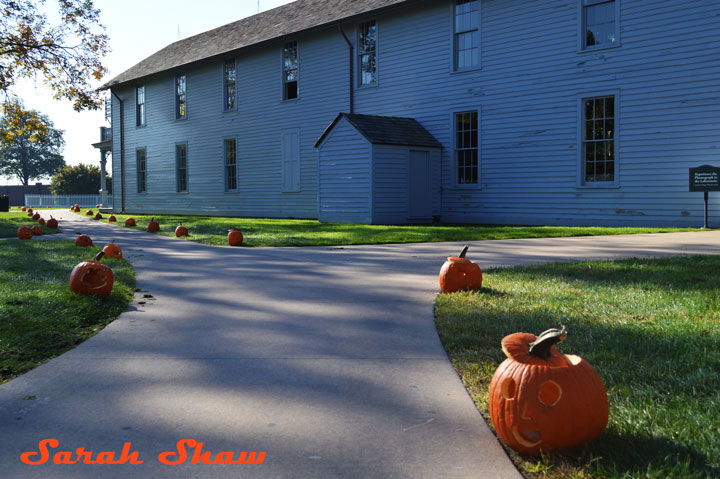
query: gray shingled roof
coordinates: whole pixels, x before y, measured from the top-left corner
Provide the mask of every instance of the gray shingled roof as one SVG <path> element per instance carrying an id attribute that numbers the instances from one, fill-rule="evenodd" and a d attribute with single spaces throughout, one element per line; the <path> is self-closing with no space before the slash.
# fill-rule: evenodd
<path id="1" fill-rule="evenodd" d="M 246 47 L 293 34 L 334 24 L 366 13 L 394 7 L 412 0 L 298 0 L 294 2 L 240 20 L 171 44 L 142 61 L 104 84 L 100 89 L 105 89 L 157 73 L 230 52 Z"/>
<path id="2" fill-rule="evenodd" d="M 415 119 L 409 118 L 356 114 L 340 113 L 326 129 L 314 145 L 317 148 L 338 122 L 342 118 L 346 118 L 370 143 L 377 144 L 409 146 L 442 147 L 438 140 L 433 136 Z"/>

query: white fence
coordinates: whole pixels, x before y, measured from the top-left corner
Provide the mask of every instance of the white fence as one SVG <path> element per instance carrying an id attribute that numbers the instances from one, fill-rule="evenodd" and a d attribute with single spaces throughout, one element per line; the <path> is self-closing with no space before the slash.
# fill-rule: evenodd
<path id="1" fill-rule="evenodd" d="M 96 205 L 101 204 L 101 195 L 33 195 L 25 194 L 25 206 L 42 207 L 69 207 L 78 203 L 81 207 L 96 207 Z M 107 195 L 107 206 L 112 205 L 112 195 Z"/>

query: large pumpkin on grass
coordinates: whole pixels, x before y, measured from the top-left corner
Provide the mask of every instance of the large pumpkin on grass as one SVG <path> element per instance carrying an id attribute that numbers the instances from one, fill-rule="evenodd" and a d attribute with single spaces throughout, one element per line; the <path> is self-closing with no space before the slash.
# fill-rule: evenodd
<path id="1" fill-rule="evenodd" d="M 103 251 L 105 257 L 118 259 L 122 259 L 122 250 L 117 244 L 110 242 L 104 246 Z"/>
<path id="2" fill-rule="evenodd" d="M 92 240 L 89 235 L 80 234 L 78 233 L 75 244 L 82 247 L 92 246 Z"/>
<path id="3" fill-rule="evenodd" d="M 150 222 L 148 224 L 148 232 L 155 232 L 159 231 L 159 224 L 152 218 Z"/>
<path id="4" fill-rule="evenodd" d="M 80 294 L 95 294 L 107 296 L 111 293 L 114 281 L 114 275 L 110 267 L 99 261 L 104 255 L 102 250 L 91 260 L 85 260 L 74 267 L 70 276 L 69 286 L 71 291 Z"/>
<path id="5" fill-rule="evenodd" d="M 181 223 L 176 227 L 175 234 L 176 237 L 185 236 L 187 237 L 189 234 L 187 227 L 186 227 Z"/>
<path id="6" fill-rule="evenodd" d="M 125 220 L 125 226 L 127 227 L 131 227 L 136 225 L 134 218 L 130 217 Z"/>
<path id="7" fill-rule="evenodd" d="M 526 333 L 514 333 L 502 339 L 502 348 L 507 358 L 497 369 L 492 379 L 489 394 L 489 410 L 492 422 L 500 439 L 511 448 L 523 454 L 538 455 L 542 453 L 564 451 L 594 440 L 603 434 L 608 420 L 608 401 L 603 382 L 596 370 L 586 361 L 578 356 L 561 354 L 553 345 L 566 337 L 566 328 L 547 330 L 539 336 Z"/>
<path id="8" fill-rule="evenodd" d="M 17 231 L 17 235 L 20 240 L 27 240 L 31 239 L 33 235 L 32 230 L 30 227 L 24 226 L 20 226 Z"/>
<path id="9" fill-rule="evenodd" d="M 466 245 L 457 257 L 453 256 L 447 258 L 440 271 L 439 276 L 439 281 L 442 292 L 446 293 L 450 293 L 462 290 L 472 290 L 481 288 L 483 279 L 481 269 L 476 263 L 465 258 L 469 246 Z"/>
<path id="10" fill-rule="evenodd" d="M 47 220 L 46 225 L 49 228 L 54 228 L 52 229 L 58 228 L 58 221 L 51 215 L 49 220 Z"/>
<path id="11" fill-rule="evenodd" d="M 238 230 L 237 230 L 232 229 L 228 230 L 228 237 L 227 235 L 228 242 L 230 246 L 236 246 L 242 244 L 243 240 L 243 236 L 242 232 Z"/>

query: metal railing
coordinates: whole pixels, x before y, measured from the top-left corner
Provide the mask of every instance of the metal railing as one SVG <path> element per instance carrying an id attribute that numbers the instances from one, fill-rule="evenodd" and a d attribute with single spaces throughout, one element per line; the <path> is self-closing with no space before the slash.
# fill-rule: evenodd
<path id="1" fill-rule="evenodd" d="M 78 203 L 81 207 L 96 207 L 96 205 L 101 204 L 101 195 L 33 195 L 25 194 L 25 206 L 42 207 L 69 207 Z M 112 205 L 112 195 L 107 195 L 107 206 Z"/>

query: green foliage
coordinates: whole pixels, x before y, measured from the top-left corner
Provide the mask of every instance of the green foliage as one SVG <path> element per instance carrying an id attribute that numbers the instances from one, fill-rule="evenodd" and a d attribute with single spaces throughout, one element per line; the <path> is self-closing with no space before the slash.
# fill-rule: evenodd
<path id="1" fill-rule="evenodd" d="M 89 259 L 99 251 L 99 247 L 77 248 L 72 241 L 32 241 L 0 241 L 0 336 L 0 383 L 19 375 L 64 352 L 93 335 L 126 309 L 133 295 L 135 279 L 132 267 L 125 260 L 103 259 L 114 271 L 115 281 L 111 295 L 107 297 L 73 294 L 69 289 L 69 276 L 74 266 L 84 260 Z"/>
<path id="2" fill-rule="evenodd" d="M 99 167 L 92 165 L 79 164 L 75 166 L 66 166 L 60 169 L 52 179 L 50 189 L 53 194 L 58 195 L 87 194 L 97 194 L 100 188 L 100 177 L 101 173 Z M 111 178 L 106 176 L 106 183 L 108 191 L 112 192 L 112 183 Z"/>
<path id="3" fill-rule="evenodd" d="M 0 121 L 0 173 L 15 177 L 27 186 L 30 180 L 53 175 L 60 168 L 66 164 L 61 153 L 65 143 L 63 137 L 64 131 L 53 128 L 53 122 L 46 116 L 35 110 L 26 110 L 19 100 L 3 103 Z"/>
<path id="4" fill-rule="evenodd" d="M 25 0 L 0 0 L 0 8 L 3 18 L 0 24 L 0 90 L 8 94 L 19 78 L 41 78 L 53 90 L 55 99 L 64 98 L 71 100 L 75 110 L 98 109 L 102 103 L 100 93 L 88 82 L 92 79 L 100 80 L 107 71 L 99 59 L 108 52 L 108 38 L 104 33 L 105 28 L 99 22 L 99 10 L 94 7 L 92 0 L 63 0 L 58 2 L 59 22 L 52 24 L 41 8 L 45 1 L 36 2 Z"/>
<path id="5" fill-rule="evenodd" d="M 443 344 L 481 412 L 487 417 L 488 387 L 495 369 L 505 358 L 500 348 L 500 340 L 506 335 L 515 332 L 538 333 L 562 323 L 568 326 L 568 338 L 557 347 L 563 353 L 579 355 L 589 361 L 599 372 L 605 383 L 610 403 L 610 418 L 606 434 L 594 443 L 566 455 L 545 457 L 541 460 L 510 454 L 530 477 L 546 478 L 708 478 L 720 478 L 720 298 L 720 256 L 670 258 L 557 264 L 486 271 L 482 291 L 440 295 L 436 302 L 436 321 Z"/>
<path id="6" fill-rule="evenodd" d="M 407 243 L 453 241 L 467 241 L 497 239 L 578 236 L 621 234 L 654 233 L 691 230 L 676 228 L 601 228 L 571 227 L 472 225 L 373 225 L 322 223 L 316 220 L 306 220 L 194 216 L 127 215 L 117 215 L 117 224 L 122 226 L 126 218 L 130 216 L 136 219 L 138 229 L 146 230 L 148 223 L 153 216 L 160 223 L 160 235 L 174 236 L 175 227 L 180 223 L 188 227 L 190 233 L 189 240 L 206 244 L 227 245 L 227 231 L 232 228 L 242 231 L 245 246 L 314 246 Z"/>

